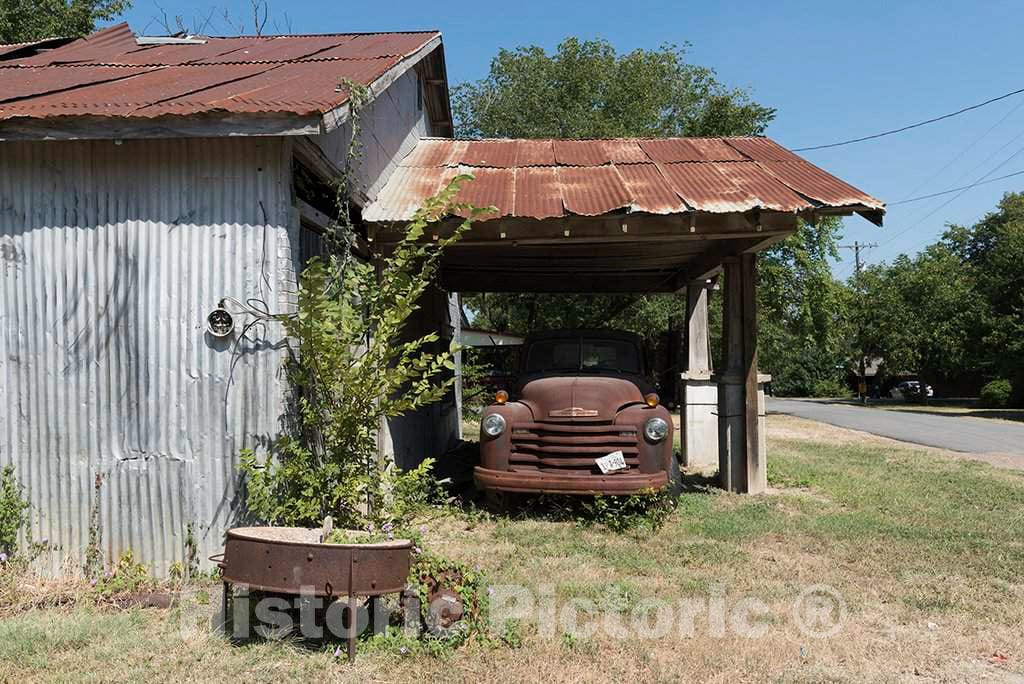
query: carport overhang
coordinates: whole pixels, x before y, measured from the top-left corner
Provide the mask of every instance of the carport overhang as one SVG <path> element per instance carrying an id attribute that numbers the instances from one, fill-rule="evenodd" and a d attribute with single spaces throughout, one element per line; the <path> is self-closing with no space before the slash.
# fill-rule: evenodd
<path id="1" fill-rule="evenodd" d="M 825 216 L 861 213 L 880 217 L 878 210 L 859 205 L 793 213 L 754 210 L 725 214 L 692 211 L 668 215 L 619 212 L 598 216 L 570 216 L 541 219 L 507 217 L 475 223 L 470 231 L 444 255 L 440 278 L 443 289 L 458 292 L 602 293 L 672 293 L 686 288 L 689 283 L 709 278 L 721 272 L 724 258 L 756 253 L 797 232 L 798 218 L 813 224 Z M 370 242 L 385 251 L 403 236 L 405 221 L 368 223 Z M 435 226 L 438 237 L 451 232 L 459 219 L 448 219 Z"/>
<path id="2" fill-rule="evenodd" d="M 688 465 L 717 465 L 721 486 L 732 491 L 756 494 L 767 489 L 763 383 L 769 379 L 757 373 L 756 253 L 797 232 L 800 219 L 813 223 L 826 216 L 859 214 L 881 226 L 884 204 L 764 138 L 691 139 L 576 141 L 558 140 L 422 141 L 400 164 L 375 201 L 363 210 L 371 248 L 383 254 L 400 239 L 415 209 L 459 173 L 475 176 L 461 190 L 456 200 L 496 209 L 444 253 L 440 277 L 445 290 L 461 292 L 601 293 L 670 293 L 686 289 L 686 320 L 679 350 L 682 445 Z M 723 368 L 712 372 L 708 341 L 708 278 L 723 271 Z M 460 221 L 454 217 L 434 226 L 424 240 L 437 240 Z"/>

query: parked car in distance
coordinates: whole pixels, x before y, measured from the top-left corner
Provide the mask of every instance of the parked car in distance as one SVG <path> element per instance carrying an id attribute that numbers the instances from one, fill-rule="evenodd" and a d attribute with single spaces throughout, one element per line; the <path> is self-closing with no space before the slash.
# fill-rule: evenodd
<path id="1" fill-rule="evenodd" d="M 891 398 L 903 400 L 912 400 L 919 399 L 921 395 L 921 383 L 916 380 L 908 380 L 899 383 L 892 388 L 889 393 Z M 929 385 L 924 385 L 926 396 L 930 398 L 934 393 L 933 388 Z"/>
<path id="2" fill-rule="evenodd" d="M 659 490 L 667 486 L 677 494 L 681 487 L 679 466 L 673 450 L 673 422 L 647 375 L 639 336 L 629 332 L 601 330 L 557 330 L 529 336 L 523 346 L 516 382 L 507 390 L 500 390 L 482 415 L 480 439 L 481 464 L 474 470 L 477 486 L 489 492 L 588 494 L 626 495 Z"/>

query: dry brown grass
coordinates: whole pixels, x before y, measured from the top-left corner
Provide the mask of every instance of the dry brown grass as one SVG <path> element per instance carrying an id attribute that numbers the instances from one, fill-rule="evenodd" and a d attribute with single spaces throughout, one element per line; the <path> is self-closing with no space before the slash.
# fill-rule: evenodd
<path id="1" fill-rule="evenodd" d="M 291 643 L 227 644 L 203 626 L 179 630 L 181 609 L 114 612 L 81 607 L 32 610 L 0 623 L 0 680 L 130 680 L 171 679 L 283 681 L 313 680 L 402 682 L 444 680 L 457 682 L 736 681 L 1023 681 L 1024 670 L 1024 475 L 957 459 L 936 449 L 916 450 L 888 440 L 784 416 L 769 417 L 773 494 L 754 498 L 699 491 L 688 493 L 664 527 L 652 535 L 617 535 L 597 526 L 471 513 L 452 514 L 435 522 L 426 536 L 428 547 L 485 568 L 496 584 L 550 585 L 559 607 L 571 599 L 590 600 L 609 609 L 625 608 L 625 616 L 640 600 L 705 600 L 721 591 L 730 610 L 740 598 L 757 598 L 766 608 L 766 633 L 754 639 L 727 627 L 721 636 L 705 616 L 695 620 L 692 637 L 671 633 L 660 638 L 567 637 L 524 621 L 522 648 L 465 646 L 446 659 L 364 652 L 353 667 L 333 657 L 330 649 L 307 649 Z M 791 614 L 794 601 L 804 588 L 817 584 L 833 586 L 847 603 L 847 619 L 838 635 L 817 640 L 801 632 Z M 207 618 L 218 604 L 217 585 L 208 586 L 209 595 L 187 603 L 185 613 Z"/>

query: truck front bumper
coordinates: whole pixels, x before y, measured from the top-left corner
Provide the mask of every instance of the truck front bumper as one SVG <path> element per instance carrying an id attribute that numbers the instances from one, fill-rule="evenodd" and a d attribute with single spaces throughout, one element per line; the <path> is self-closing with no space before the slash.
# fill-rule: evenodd
<path id="1" fill-rule="evenodd" d="M 567 475 L 545 472 L 529 472 L 505 470 L 495 470 L 477 466 L 474 471 L 474 478 L 479 489 L 521 493 L 551 493 L 585 495 L 629 495 L 657 491 L 667 485 L 669 475 L 664 471 L 653 473 L 624 473 L 605 475 Z"/>

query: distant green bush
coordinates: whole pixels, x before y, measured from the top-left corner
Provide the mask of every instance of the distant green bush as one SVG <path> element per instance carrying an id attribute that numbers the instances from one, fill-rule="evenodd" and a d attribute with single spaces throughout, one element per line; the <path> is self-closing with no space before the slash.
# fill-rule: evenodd
<path id="1" fill-rule="evenodd" d="M 851 393 L 846 384 L 835 379 L 831 378 L 822 378 L 814 381 L 810 389 L 810 396 L 817 398 L 826 398 L 849 397 Z"/>
<path id="2" fill-rule="evenodd" d="M 998 379 L 985 384 L 981 391 L 981 406 L 988 408 L 1006 408 L 1010 403 L 1011 397 L 1013 394 L 1013 388 L 1009 380 L 1003 379 Z"/>

